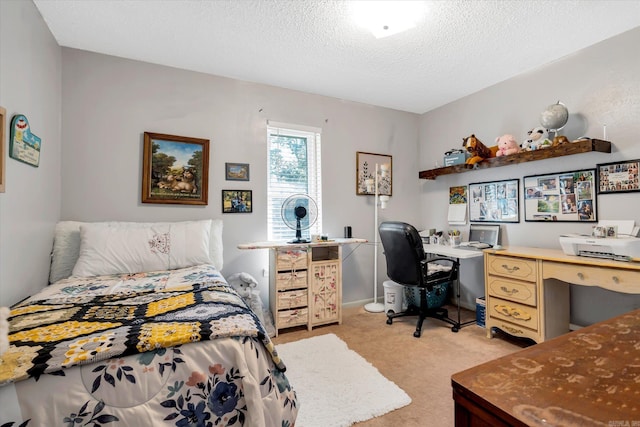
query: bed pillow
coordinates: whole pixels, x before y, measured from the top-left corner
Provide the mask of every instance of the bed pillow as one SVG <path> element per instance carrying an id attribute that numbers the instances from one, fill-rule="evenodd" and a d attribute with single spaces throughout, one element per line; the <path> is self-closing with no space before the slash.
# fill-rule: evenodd
<path id="1" fill-rule="evenodd" d="M 122 224 L 149 225 L 153 223 L 135 223 L 117 222 L 91 223 L 76 221 L 61 221 L 56 224 L 55 229 L 50 271 L 49 282 L 53 283 L 71 276 L 74 267 L 79 257 L 80 249 L 80 226 L 86 224 Z M 223 249 L 222 240 L 223 222 L 219 219 L 211 220 L 211 226 L 209 238 L 209 255 L 210 261 L 218 270 L 222 270 L 223 264 Z"/>
<path id="2" fill-rule="evenodd" d="M 84 224 L 80 226 L 80 236 L 81 240 L 79 257 L 72 271 L 72 276 L 83 277 L 177 269 L 202 264 L 210 263 L 209 252 L 209 237 L 211 226 L 211 220 L 186 222 L 146 224 L 119 223 L 105 224 Z"/>

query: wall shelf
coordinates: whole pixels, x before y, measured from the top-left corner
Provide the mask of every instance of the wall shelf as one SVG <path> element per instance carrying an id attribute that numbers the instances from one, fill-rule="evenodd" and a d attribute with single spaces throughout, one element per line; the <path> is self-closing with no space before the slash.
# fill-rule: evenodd
<path id="1" fill-rule="evenodd" d="M 596 152 L 611 153 L 611 142 L 597 139 L 588 139 L 575 142 L 567 143 L 554 147 L 504 156 L 486 159 L 474 165 L 462 164 L 422 171 L 419 172 L 419 178 L 434 180 L 439 176 L 444 175 L 460 173 L 503 166 L 525 162 L 547 159 L 569 155 L 591 152 Z"/>

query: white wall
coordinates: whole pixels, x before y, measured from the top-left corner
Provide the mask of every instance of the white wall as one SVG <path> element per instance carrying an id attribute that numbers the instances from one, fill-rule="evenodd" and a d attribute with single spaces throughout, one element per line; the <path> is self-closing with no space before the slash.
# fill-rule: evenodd
<path id="1" fill-rule="evenodd" d="M 393 155 L 393 196 L 388 209 L 381 212 L 380 219 L 401 219 L 417 223 L 420 217 L 414 201 L 419 191 L 417 153 L 418 115 L 325 97 L 71 49 L 63 48 L 63 119 L 62 218 L 69 220 L 123 220 L 144 221 L 198 219 L 211 217 L 224 219 L 225 275 L 245 270 L 261 281 L 261 296 L 268 301 L 267 278 L 261 272 L 268 267 L 268 251 L 241 251 L 235 248 L 239 243 L 266 240 L 266 120 L 322 127 L 323 199 L 324 232 L 341 238 L 344 225 L 352 225 L 354 236 L 373 240 L 373 197 L 355 195 L 355 174 L 356 150 Z M 209 204 L 205 207 L 140 204 L 142 154 L 142 136 L 145 131 L 210 139 Z M 345 246 L 343 301 L 350 302 L 371 298 L 373 293 L 373 246 Z M 221 189 L 253 189 L 253 214 L 221 214 Z M 224 162 L 250 163 L 251 182 L 224 181 Z M 379 283 L 385 278 L 385 264 L 380 250 Z"/>
<path id="2" fill-rule="evenodd" d="M 598 163 L 640 158 L 640 145 L 636 139 L 640 131 L 640 56 L 636 54 L 640 36 L 640 27 L 538 69 L 501 83 L 427 113 L 421 117 L 419 142 L 420 170 L 432 169 L 437 160 L 442 166 L 442 154 L 449 149 L 462 147 L 462 138 L 473 133 L 487 145 L 492 145 L 497 136 L 510 132 L 522 141 L 527 130 L 539 125 L 539 113 L 547 106 L 560 100 L 567 105 L 570 112 L 569 121 L 563 133 L 572 139 L 585 135 L 603 139 L 603 125 L 607 124 L 607 138 L 613 145 L 612 154 L 589 153 L 439 177 L 435 181 L 422 180 L 420 194 L 422 213 L 429 226 L 446 230 L 448 187 L 471 183 L 507 179 L 594 167 Z M 598 289 L 586 289 L 574 285 L 572 289 L 572 322 L 579 324 L 589 323 L 618 313 L 640 307 L 640 297 L 618 294 Z M 543 223 L 525 222 L 522 211 L 519 224 L 502 224 L 503 243 L 537 247 L 559 247 L 558 236 L 564 232 L 589 233 L 592 224 L 568 223 Z M 640 196 L 636 193 L 598 195 L 598 218 L 611 220 L 620 219 L 633 219 L 640 225 Z M 469 304 L 473 297 L 484 294 L 481 270 L 472 262 L 464 266 L 461 275 Z M 521 194 L 520 206 L 523 210 Z"/>
<path id="3" fill-rule="evenodd" d="M 37 291 L 47 282 L 54 225 L 59 218 L 61 189 L 60 174 L 60 137 L 61 129 L 60 116 L 61 94 L 61 50 L 32 2 L 28 1 L 0 1 L 0 103 L 7 111 L 7 147 L 2 155 L 6 155 L 6 193 L 0 193 L 0 305 L 10 305 Z M 34 167 L 8 157 L 10 120 L 16 114 L 24 114 L 28 119 L 32 132 L 43 139 L 39 167 Z"/>

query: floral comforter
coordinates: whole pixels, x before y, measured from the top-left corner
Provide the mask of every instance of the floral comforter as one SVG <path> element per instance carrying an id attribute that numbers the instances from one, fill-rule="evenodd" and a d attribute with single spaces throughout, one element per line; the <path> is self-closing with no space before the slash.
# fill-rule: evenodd
<path id="1" fill-rule="evenodd" d="M 41 426 L 65 425 L 120 426 L 168 425 L 185 426 L 293 426 L 297 415 L 297 398 L 284 373 L 284 366 L 259 320 L 213 266 L 203 265 L 184 269 L 139 274 L 68 279 L 58 282 L 11 310 L 8 351 L 0 357 L 0 406 L 0 425 Z"/>

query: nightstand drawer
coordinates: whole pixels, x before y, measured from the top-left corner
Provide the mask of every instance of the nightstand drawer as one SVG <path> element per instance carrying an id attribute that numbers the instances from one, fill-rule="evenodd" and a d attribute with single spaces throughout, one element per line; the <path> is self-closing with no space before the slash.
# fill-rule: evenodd
<path id="1" fill-rule="evenodd" d="M 626 271 L 607 268 L 594 267 L 582 265 L 551 262 L 545 262 L 543 266 L 543 278 L 553 278 L 574 284 L 586 286 L 596 286 L 620 292 L 638 293 L 638 272 L 634 271 Z"/>
<path id="2" fill-rule="evenodd" d="M 538 312 L 537 308 L 527 306 L 513 302 L 489 296 L 486 307 L 486 313 L 487 317 L 497 318 L 503 320 L 528 328 L 534 331 L 538 331 Z"/>
<path id="3" fill-rule="evenodd" d="M 489 254 L 487 257 L 487 273 L 491 275 L 497 275 L 505 277 L 509 277 L 532 282 L 536 282 L 537 276 L 536 261 L 526 259 Z"/>
<path id="4" fill-rule="evenodd" d="M 511 301 L 536 307 L 537 304 L 536 291 L 536 284 L 534 283 L 517 281 L 495 276 L 487 276 L 487 287 L 489 295 Z"/>
<path id="5" fill-rule="evenodd" d="M 307 253 L 306 249 L 292 249 L 288 250 L 278 250 L 276 256 L 276 265 L 277 271 L 296 270 L 303 270 L 307 268 Z"/>
<path id="6" fill-rule="evenodd" d="M 277 293 L 277 306 L 278 310 L 299 307 L 304 307 L 308 305 L 308 291 L 305 289 L 299 289 L 301 290 L 296 290 L 280 292 Z"/>
<path id="7" fill-rule="evenodd" d="M 301 325 L 306 325 L 308 321 L 308 308 L 304 308 L 287 310 L 277 312 L 278 322 L 278 328 L 284 328 Z"/>
<path id="8" fill-rule="evenodd" d="M 276 286 L 277 290 L 282 290 L 302 288 L 307 288 L 307 273 L 306 269 L 301 271 L 295 271 L 281 272 L 277 273 L 276 278 Z"/>

